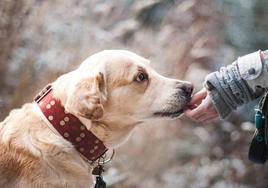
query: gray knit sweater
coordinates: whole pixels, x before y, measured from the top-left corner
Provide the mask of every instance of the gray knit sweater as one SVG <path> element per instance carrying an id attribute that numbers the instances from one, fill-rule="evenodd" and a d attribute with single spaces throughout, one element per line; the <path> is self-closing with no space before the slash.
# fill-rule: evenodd
<path id="1" fill-rule="evenodd" d="M 239 106 L 244 104 L 252 100 L 261 95 L 268 86 L 268 49 L 264 52 L 258 51 L 254 53 L 239 58 L 234 62 L 226 67 L 223 67 L 218 71 L 211 73 L 207 76 L 204 84 L 208 91 L 212 99 L 214 105 L 219 114 L 222 119 L 226 118 L 229 114 Z"/>

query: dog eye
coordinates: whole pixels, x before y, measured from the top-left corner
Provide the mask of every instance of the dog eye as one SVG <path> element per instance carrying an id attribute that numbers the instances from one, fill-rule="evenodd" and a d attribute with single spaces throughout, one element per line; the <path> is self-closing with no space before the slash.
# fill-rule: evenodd
<path id="1" fill-rule="evenodd" d="M 135 80 L 138 82 L 143 82 L 148 79 L 148 77 L 145 73 L 141 72 L 139 73 L 137 74 L 139 75 L 137 75 Z"/>

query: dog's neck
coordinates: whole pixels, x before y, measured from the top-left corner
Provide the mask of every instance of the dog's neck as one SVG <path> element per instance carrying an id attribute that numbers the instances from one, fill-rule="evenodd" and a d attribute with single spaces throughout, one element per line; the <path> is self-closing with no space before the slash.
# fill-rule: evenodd
<path id="1" fill-rule="evenodd" d="M 129 137 L 136 126 L 138 124 L 135 124 L 123 125 L 119 123 L 104 122 L 100 121 L 92 122 L 82 117 L 78 117 L 82 123 L 88 127 L 90 131 L 100 139 L 104 144 L 107 148 L 112 149 L 117 147 L 121 145 L 125 142 L 126 142 Z"/>

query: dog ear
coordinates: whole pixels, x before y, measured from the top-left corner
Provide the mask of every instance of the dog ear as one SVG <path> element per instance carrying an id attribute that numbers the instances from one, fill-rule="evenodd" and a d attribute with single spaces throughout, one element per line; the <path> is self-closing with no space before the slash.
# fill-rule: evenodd
<path id="1" fill-rule="evenodd" d="M 100 119 L 103 115 L 104 112 L 103 105 L 107 99 L 107 95 L 105 79 L 103 73 L 99 72 L 98 73 L 91 77 L 83 78 L 79 79 L 75 84 L 71 92 L 69 92 L 65 107 L 68 112 L 72 113 L 77 116 L 80 116 L 87 119 L 94 120 Z"/>

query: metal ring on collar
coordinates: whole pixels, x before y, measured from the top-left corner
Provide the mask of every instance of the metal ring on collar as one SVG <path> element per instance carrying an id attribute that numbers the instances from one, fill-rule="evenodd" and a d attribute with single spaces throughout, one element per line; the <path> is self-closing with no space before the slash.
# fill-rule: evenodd
<path id="1" fill-rule="evenodd" d="M 111 161 L 113 158 L 115 154 L 115 149 L 113 149 L 112 152 L 111 156 L 107 159 L 105 161 L 106 155 L 107 152 L 100 157 L 98 161 L 99 166 L 100 165 L 103 165 Z M 103 159 L 103 161 L 99 160 L 102 159 Z"/>

